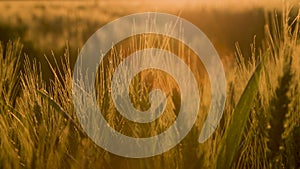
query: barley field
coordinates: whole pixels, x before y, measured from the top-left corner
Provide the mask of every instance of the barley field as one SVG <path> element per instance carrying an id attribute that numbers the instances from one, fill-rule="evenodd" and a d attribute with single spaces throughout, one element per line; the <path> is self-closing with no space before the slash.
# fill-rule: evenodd
<path id="1" fill-rule="evenodd" d="M 107 169 L 195 169 L 206 168 L 227 169 L 231 168 L 262 169 L 266 168 L 283 169 L 289 168 L 296 169 L 300 168 L 300 31 L 300 10 L 298 1 L 213 1 L 180 0 L 174 1 L 153 1 L 137 0 L 129 2 L 117 0 L 103 1 L 27 1 L 0 1 L 0 139 L 0 169 L 33 169 L 37 168 L 52 169 L 92 169 L 96 168 Z M 129 158 L 116 155 L 98 146 L 86 133 L 82 127 L 75 111 L 72 95 L 74 67 L 80 50 L 89 37 L 102 26 L 109 22 L 129 14 L 148 11 L 163 12 L 179 16 L 191 22 L 205 33 L 217 50 L 223 64 L 227 82 L 225 107 L 222 118 L 213 135 L 203 143 L 199 143 L 198 139 L 211 103 L 211 86 L 207 72 L 203 64 L 191 50 L 167 37 L 151 36 L 137 36 L 124 40 L 122 44 L 116 44 L 105 56 L 99 67 L 95 80 L 97 103 L 107 123 L 118 132 L 128 136 L 138 138 L 154 136 L 169 128 L 176 119 L 182 102 L 179 86 L 171 76 L 161 71 L 151 70 L 142 71 L 132 79 L 129 89 L 130 100 L 136 109 L 144 111 L 150 107 L 149 92 L 158 88 L 166 93 L 167 101 L 163 114 L 155 121 L 148 123 L 135 123 L 123 117 L 117 110 L 111 97 L 111 88 L 112 74 L 125 57 L 134 51 L 154 47 L 174 52 L 192 71 L 198 84 L 201 101 L 196 122 L 185 138 L 173 148 L 161 154 L 145 158 Z M 169 65 L 168 61 L 160 64 Z"/>

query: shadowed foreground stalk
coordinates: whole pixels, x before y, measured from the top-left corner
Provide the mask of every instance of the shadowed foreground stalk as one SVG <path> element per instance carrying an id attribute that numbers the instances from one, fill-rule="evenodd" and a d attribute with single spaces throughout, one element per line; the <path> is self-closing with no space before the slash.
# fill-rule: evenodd
<path id="1" fill-rule="evenodd" d="M 279 79 L 279 85 L 275 92 L 275 96 L 274 97 L 271 101 L 271 105 L 270 112 L 271 112 L 269 135 L 269 141 L 268 143 L 270 151 L 271 164 L 273 167 L 277 167 L 281 168 L 286 166 L 286 159 L 281 158 L 285 158 L 283 153 L 284 151 L 284 140 L 282 137 L 285 130 L 284 125 L 285 120 L 287 115 L 289 111 L 289 107 L 291 100 L 288 95 L 293 75 L 291 73 L 291 61 L 287 61 L 287 63 L 285 63 L 283 76 Z"/>

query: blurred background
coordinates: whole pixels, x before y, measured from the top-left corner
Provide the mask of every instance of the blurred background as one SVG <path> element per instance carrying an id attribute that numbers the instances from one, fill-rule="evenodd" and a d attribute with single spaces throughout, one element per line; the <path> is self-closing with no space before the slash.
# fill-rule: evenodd
<path id="1" fill-rule="evenodd" d="M 228 62 L 234 55 L 237 42 L 244 56 L 247 57 L 250 55 L 250 45 L 256 37 L 256 45 L 260 46 L 261 40 L 264 36 L 265 15 L 271 10 L 275 8 L 280 8 L 282 2 L 278 0 L 273 1 L 269 0 L 262 1 L 256 0 L 224 0 L 171 0 L 152 1 L 140 0 L 127 1 L 123 0 L 88 0 L 66 1 L 43 1 L 33 0 L 29 1 L 23 0 L 17 1 L 0 1 L 0 41 L 5 44 L 9 40 L 20 38 L 24 46 L 24 52 L 31 57 L 35 57 L 43 63 L 45 62 L 44 55 L 51 55 L 53 51 L 56 57 L 63 54 L 67 44 L 71 54 L 71 65 L 74 65 L 79 50 L 91 35 L 105 24 L 113 20 L 132 13 L 153 11 L 156 12 L 164 12 L 176 15 L 186 19 L 201 29 L 208 37 L 211 40 L 224 62 Z M 43 67 L 46 75 L 50 68 Z M 290 1 L 290 3 L 295 3 L 298 1 Z"/>

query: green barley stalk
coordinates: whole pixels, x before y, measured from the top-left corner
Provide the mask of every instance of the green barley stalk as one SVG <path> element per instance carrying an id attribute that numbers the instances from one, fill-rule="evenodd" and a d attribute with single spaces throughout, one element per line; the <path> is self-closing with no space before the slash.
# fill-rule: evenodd
<path id="1" fill-rule="evenodd" d="M 214 168 L 221 169 L 226 169 L 230 168 L 236 158 L 243 132 L 252 107 L 253 102 L 258 90 L 258 85 L 261 71 L 264 65 L 264 62 L 261 62 L 257 67 L 255 71 L 252 75 L 237 104 L 234 111 L 229 124 L 220 143 L 216 160 Z"/>

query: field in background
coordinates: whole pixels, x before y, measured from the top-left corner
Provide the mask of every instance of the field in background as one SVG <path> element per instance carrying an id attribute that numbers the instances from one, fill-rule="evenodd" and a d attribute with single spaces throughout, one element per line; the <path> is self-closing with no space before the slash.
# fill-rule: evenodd
<path id="1" fill-rule="evenodd" d="M 37 168 L 101 168 L 144 169 L 221 168 L 300 168 L 300 162 L 300 91 L 300 58 L 299 32 L 300 18 L 297 6 L 292 7 L 285 3 L 276 4 L 272 1 L 250 3 L 246 1 L 238 3 L 232 1 L 215 3 L 188 1 L 168 1 L 158 2 L 134 1 L 130 3 L 113 0 L 108 2 L 87 1 L 65 2 L 26 2 L 18 1 L 10 2 L 0 1 L 0 38 L 1 42 L 0 51 L 0 169 Z M 110 153 L 95 145 L 82 130 L 76 117 L 72 100 L 72 71 L 78 51 L 91 34 L 108 22 L 128 14 L 146 11 L 166 12 L 181 16 L 196 25 L 211 39 L 223 61 L 227 80 L 227 98 L 224 115 L 216 131 L 210 139 L 201 145 L 197 142 L 210 102 L 209 84 L 204 81 L 199 83 L 202 100 L 196 124 L 184 140 L 168 152 L 153 157 L 142 159 L 123 158 Z M 116 130 L 135 137 L 155 135 L 172 124 L 180 107 L 179 92 L 173 80 L 158 73 L 144 72 L 147 76 L 141 74 L 134 79 L 130 89 L 132 104 L 143 110 L 150 106 L 147 95 L 151 89 L 143 80 L 153 81 L 168 92 L 168 104 L 163 116 L 149 125 L 140 126 L 128 122 L 117 113 L 106 93 L 99 93 L 98 100 L 106 119 Z M 101 65 L 107 69 L 96 79 L 101 88 L 110 89 L 108 83 L 110 74 L 119 61 L 109 60 Z M 240 48 L 236 49 L 235 42 L 239 43 Z M 188 65 L 192 65 L 194 61 L 187 61 Z M 177 53 L 185 56 L 182 50 Z M 117 52 L 110 55 L 119 56 Z M 255 44 L 252 43 L 256 34 Z M 46 60 L 44 54 L 48 55 Z M 195 69 L 202 69 L 196 66 Z"/>
<path id="2" fill-rule="evenodd" d="M 264 10 L 261 6 L 243 7 L 233 7 L 233 9 L 226 9 L 226 3 L 222 6 L 216 6 L 204 3 L 188 2 L 184 3 L 158 2 L 142 2 L 137 1 L 127 2 L 96 2 L 92 1 L 82 2 L 71 2 L 67 1 L 61 2 L 0 2 L 1 6 L 0 22 L 3 34 L 5 31 L 5 26 L 9 25 L 14 36 L 20 36 L 25 38 L 23 39 L 31 42 L 38 40 L 38 44 L 34 43 L 32 47 L 51 50 L 63 48 L 67 40 L 75 48 L 80 48 L 89 36 L 105 24 L 115 19 L 132 13 L 152 11 L 159 12 L 165 12 L 180 16 L 188 20 L 200 28 L 215 44 L 222 54 L 227 54 L 233 51 L 234 43 L 238 41 L 245 49 L 249 47 L 249 43 L 253 40 L 253 36 L 256 35 L 261 38 L 263 33 L 264 19 Z M 8 40 L 5 34 L 0 40 Z M 239 27 L 233 26 L 237 24 Z"/>
<path id="3" fill-rule="evenodd" d="M 132 13 L 152 11 L 169 13 L 183 17 L 197 26 L 207 35 L 223 58 L 232 57 L 234 52 L 236 42 L 239 42 L 241 48 L 244 54 L 250 56 L 250 48 L 249 44 L 253 41 L 253 37 L 256 36 L 258 46 L 264 34 L 264 22 L 265 8 L 261 5 L 255 5 L 247 3 L 213 3 L 189 1 L 164 1 L 160 2 L 156 1 L 152 2 L 144 1 L 132 1 L 128 2 L 124 1 L 83 1 L 69 2 L 71 1 L 56 2 L 58 1 L 36 2 L 32 1 L 26 2 L 19 1 L 7 2 L 0 2 L 0 30 L 1 34 L 0 39 L 5 42 L 9 39 L 20 37 L 25 44 L 25 52 L 38 57 L 42 57 L 44 53 L 49 55 L 52 49 L 58 55 L 62 55 L 67 42 L 71 49 L 71 63 L 74 63 L 78 51 L 90 36 L 103 25 L 113 20 Z M 230 5 L 234 7 L 229 9 Z"/>

